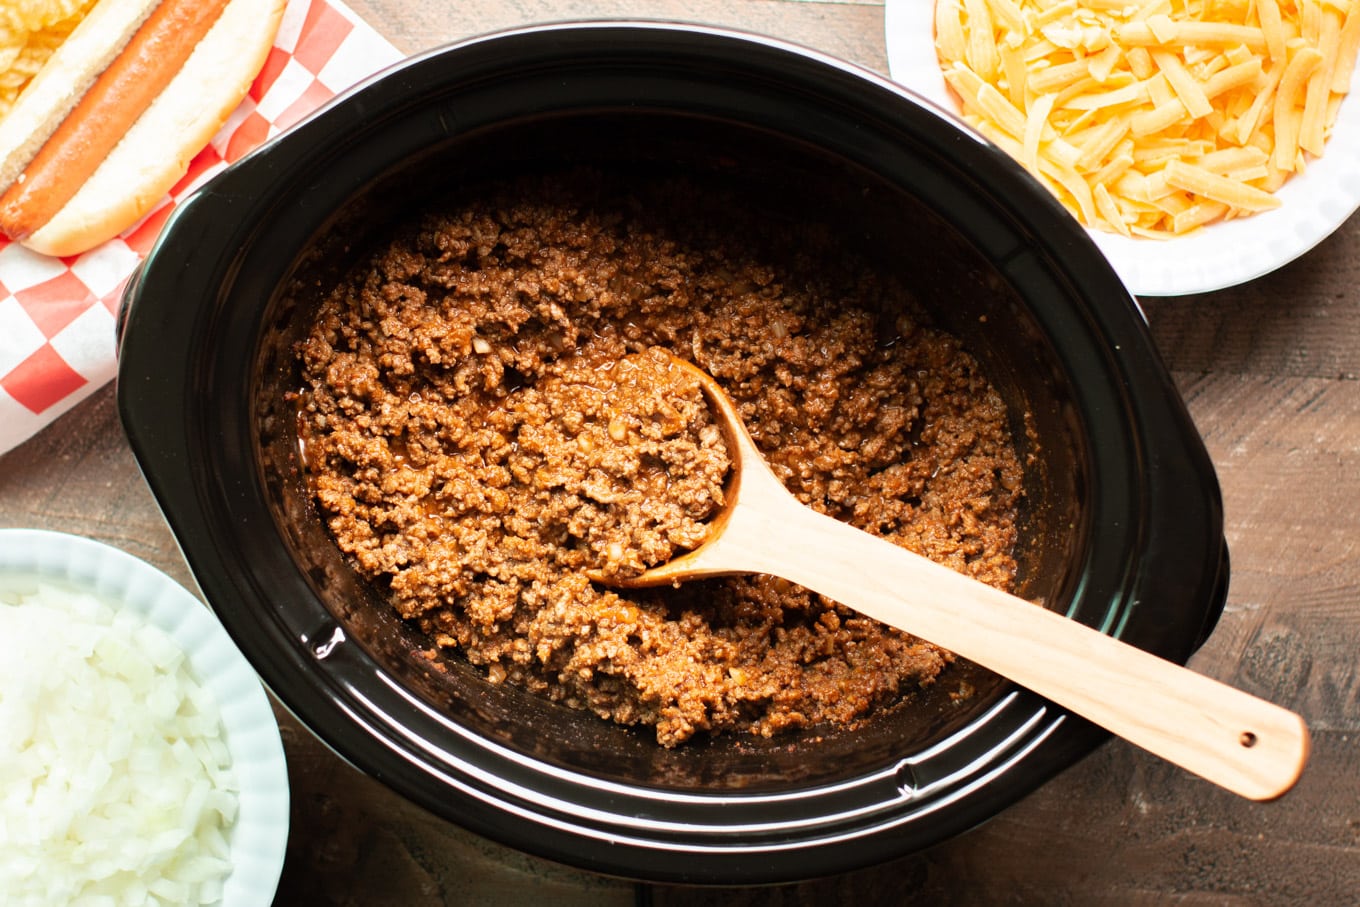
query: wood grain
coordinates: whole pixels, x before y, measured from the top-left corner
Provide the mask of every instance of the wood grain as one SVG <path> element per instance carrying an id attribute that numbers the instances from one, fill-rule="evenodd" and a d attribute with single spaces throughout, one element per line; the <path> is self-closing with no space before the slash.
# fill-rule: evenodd
<path id="1" fill-rule="evenodd" d="M 443 43 L 527 24 L 588 19 L 647 19 L 727 26 L 804 44 L 886 73 L 886 52 L 882 28 L 883 12 L 882 3 L 815 2 L 811 0 L 604 0 L 519 0 L 416 4 L 379 0 L 356 0 L 351 5 L 401 50 L 409 53 L 427 49 Z"/>
<path id="2" fill-rule="evenodd" d="M 985 825 L 928 851 L 870 869 L 789 886 L 735 890 L 638 886 L 561 867 L 489 843 L 431 816 L 350 768 L 280 710 L 293 788 L 292 835 L 278 905 L 590 904 L 671 907 L 783 905 L 1157 905 L 1347 905 L 1360 903 L 1360 469 L 1360 222 L 1353 220 L 1303 259 L 1243 287 L 1183 300 L 1143 300 L 1151 330 L 1209 447 L 1222 484 L 1233 571 L 1227 606 L 1219 627 L 1191 664 L 1197 669 L 1303 713 L 1314 733 L 1314 754 L 1297 787 L 1274 804 L 1248 803 L 1116 740 Z M 80 533 L 118 545 L 187 582 L 191 578 L 123 440 L 108 387 L 0 460 L 0 525 L 50 528 Z M 468 0 L 462 3 L 354 0 L 353 7 L 406 52 L 526 22 L 598 16 L 682 19 L 743 27 L 811 45 L 885 72 L 881 6 L 874 4 L 763 0 Z"/>

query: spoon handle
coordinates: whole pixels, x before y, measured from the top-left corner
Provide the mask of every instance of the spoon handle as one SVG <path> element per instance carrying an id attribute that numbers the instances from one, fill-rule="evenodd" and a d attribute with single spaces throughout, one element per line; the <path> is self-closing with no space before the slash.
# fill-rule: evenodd
<path id="1" fill-rule="evenodd" d="M 1271 800 L 1287 791 L 1299 777 L 1309 752 L 1309 735 L 1301 716 L 1115 639 L 1067 617 L 1005 593 L 801 505 L 785 495 L 750 495 L 736 509 L 721 541 L 725 551 L 712 553 L 743 572 L 759 571 L 781 576 L 995 671 L 1149 751 L 1244 797 Z"/>

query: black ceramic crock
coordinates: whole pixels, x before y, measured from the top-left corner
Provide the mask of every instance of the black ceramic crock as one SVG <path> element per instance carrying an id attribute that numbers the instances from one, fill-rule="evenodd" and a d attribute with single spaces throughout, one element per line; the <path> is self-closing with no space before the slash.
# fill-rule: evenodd
<path id="1" fill-rule="evenodd" d="M 435 666 L 410 654 L 418 642 L 338 555 L 306 498 L 287 393 L 295 381 L 289 355 L 313 287 L 361 251 L 365 238 L 439 188 L 547 163 L 699 174 L 744 187 L 774 215 L 820 221 L 839 231 L 878 267 L 897 275 L 940 324 L 961 336 L 1007 399 L 1027 467 L 1020 588 L 1030 598 L 1182 663 L 1217 621 L 1228 578 L 1217 483 L 1204 449 L 1154 348 L 1136 305 L 1080 227 L 1009 159 L 906 91 L 859 68 L 775 41 L 703 27 L 620 22 L 547 25 L 476 39 L 416 56 L 370 80 L 213 180 L 177 210 L 125 294 L 117 391 L 122 420 L 142 469 L 209 603 L 279 700 L 342 757 L 433 812 L 517 848 L 591 870 L 651 880 L 729 884 L 786 881 L 847 870 L 920 849 L 986 820 L 1089 752 L 1106 735 L 1040 698 L 976 668 L 960 664 L 934 689 L 852 731 L 810 731 L 768 741 L 729 737 L 663 750 L 643 731 L 622 728 L 488 681 L 456 657 Z"/>

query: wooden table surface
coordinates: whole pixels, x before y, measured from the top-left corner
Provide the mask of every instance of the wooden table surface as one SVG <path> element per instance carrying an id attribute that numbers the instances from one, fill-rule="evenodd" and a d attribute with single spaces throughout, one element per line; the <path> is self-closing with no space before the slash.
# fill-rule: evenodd
<path id="1" fill-rule="evenodd" d="M 1360 905 L 1360 354 L 1360 219 L 1354 219 L 1303 259 L 1246 286 L 1191 298 L 1143 301 L 1153 332 L 1211 452 L 1222 485 L 1233 576 L 1224 617 L 1192 667 L 1303 713 L 1313 732 L 1314 754 L 1300 784 L 1280 801 L 1260 805 L 1238 799 L 1115 740 L 987 824 L 931 850 L 875 868 L 789 886 L 724 891 L 643 885 L 591 875 L 515 852 L 438 820 L 341 762 L 284 712 L 279 712 L 293 789 L 292 834 L 277 904 L 418 907 L 437 904 L 672 905 L 952 904 L 1137 905 Z M 54 529 L 83 534 L 121 547 L 188 583 L 192 579 L 131 457 L 107 386 L 24 445 L 0 458 L 0 525 Z M 350 0 L 354 9 L 403 51 L 412 52 L 472 34 L 519 24 L 585 17 L 665 18 L 729 25 L 796 40 L 886 73 L 882 2 L 814 2 L 807 0 Z"/>

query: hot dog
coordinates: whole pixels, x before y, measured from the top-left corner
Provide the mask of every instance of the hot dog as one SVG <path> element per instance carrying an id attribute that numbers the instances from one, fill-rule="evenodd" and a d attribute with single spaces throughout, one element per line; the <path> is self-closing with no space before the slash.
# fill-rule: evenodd
<path id="1" fill-rule="evenodd" d="M 265 61 L 281 19 L 285 0 L 100 0 L 37 74 L 0 126 L 0 231 L 40 253 L 67 256 L 91 249 L 135 223 L 184 175 L 192 158 L 205 146 L 241 101 Z"/>

